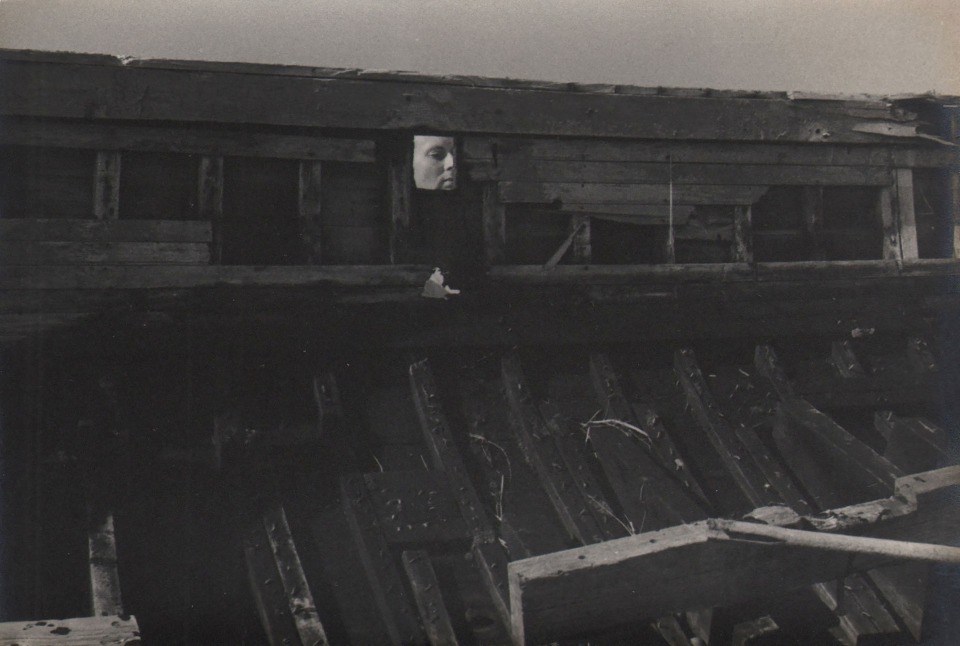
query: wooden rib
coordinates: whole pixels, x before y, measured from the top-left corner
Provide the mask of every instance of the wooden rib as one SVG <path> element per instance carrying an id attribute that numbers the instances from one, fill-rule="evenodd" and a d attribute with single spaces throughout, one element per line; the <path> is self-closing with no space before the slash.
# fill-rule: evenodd
<path id="1" fill-rule="evenodd" d="M 591 508 L 581 494 L 574 478 L 567 469 L 559 467 L 565 463 L 552 437 L 551 431 L 543 422 L 531 398 L 531 392 L 522 371 L 519 358 L 511 353 L 501 359 L 501 373 L 505 393 L 513 414 L 518 441 L 541 483 L 563 525 L 573 538 L 584 544 L 599 542 L 605 538 L 601 528 L 594 517 Z"/>
<path id="2" fill-rule="evenodd" d="M 289 610 L 301 642 L 305 646 L 326 646 L 328 642 L 298 555 L 283 506 L 277 505 L 268 509 L 262 516 L 262 522 L 280 581 L 283 587 Z"/>
<path id="3" fill-rule="evenodd" d="M 755 508 L 779 502 L 775 488 L 767 481 L 742 442 L 734 433 L 722 415 L 707 386 L 692 350 L 687 348 L 678 350 L 674 356 L 674 365 L 693 415 L 720 457 L 721 461 L 744 495 Z M 762 446 L 758 443 L 753 443 L 754 449 L 762 452 Z M 783 477 L 778 479 L 786 485 L 787 479 Z"/>
<path id="4" fill-rule="evenodd" d="M 385 455 L 382 460 L 388 468 L 386 472 L 364 474 L 364 480 L 372 501 L 372 506 L 385 539 L 392 544 L 440 543 L 471 540 L 472 536 L 462 518 L 446 477 L 442 472 L 423 470 L 419 462 L 420 470 L 394 470 L 397 464 L 390 464 L 389 455 Z"/>
<path id="5" fill-rule="evenodd" d="M 467 165 L 467 173 L 475 181 L 552 182 L 571 182 L 629 184 L 667 184 L 672 177 L 674 185 L 791 185 L 802 186 L 825 185 L 874 186 L 889 185 L 891 181 L 891 170 L 883 167 L 762 165 L 729 163 L 711 164 L 674 163 L 671 170 L 665 161 L 655 163 L 612 161 L 560 161 L 525 158 L 518 155 L 510 155 L 496 164 L 486 161 L 472 162 Z"/>
<path id="6" fill-rule="evenodd" d="M 289 610 L 289 605 L 277 572 L 276 564 L 271 552 L 265 529 L 259 519 L 249 517 L 243 533 L 243 545 L 247 574 L 251 592 L 257 609 L 261 624 L 270 646 L 282 646 L 288 644 L 300 644 L 299 633 Z"/>
<path id="7" fill-rule="evenodd" d="M 923 166 L 944 167 L 954 162 L 956 151 L 939 147 L 850 146 L 830 144 L 813 145 L 748 143 L 742 142 L 622 141 L 567 138 L 563 139 L 466 136 L 463 143 L 464 155 L 468 162 L 493 160 L 492 149 L 496 147 L 498 159 L 512 159 L 612 162 L 666 162 L 668 154 L 674 164 L 785 164 L 822 166 L 877 166 L 886 168 Z"/>
<path id="8" fill-rule="evenodd" d="M 370 495 L 360 474 L 341 477 L 341 501 L 348 520 L 352 536 L 360 556 L 364 571 L 378 609 L 387 626 L 392 644 L 401 645 L 424 642 L 425 637 L 415 615 L 400 574 L 391 557 L 391 553 L 385 541 L 376 518 Z"/>
<path id="9" fill-rule="evenodd" d="M 94 198 L 93 213 L 95 218 L 99 220 L 116 220 L 119 216 L 120 177 L 121 167 L 121 155 L 119 151 L 97 151 L 94 181 Z"/>
<path id="10" fill-rule="evenodd" d="M 320 264 L 322 260 L 322 249 L 323 245 L 322 234 L 323 215 L 322 192 L 323 171 L 322 162 L 310 161 L 301 161 L 299 165 L 299 181 L 298 212 L 300 237 L 307 259 L 307 264 Z"/>
<path id="11" fill-rule="evenodd" d="M 926 419 L 901 417 L 895 415 L 889 411 L 878 411 L 874 417 L 874 426 L 885 438 L 887 442 L 883 456 L 906 473 L 913 473 L 928 470 L 947 460 L 947 437 L 944 430 Z"/>
<path id="12" fill-rule="evenodd" d="M 106 124 L 94 122 L 67 122 L 16 117 L 4 117 L 0 122 L 0 145 L 11 145 L 90 149 L 106 147 L 112 150 L 123 150 L 168 153 L 277 158 L 305 160 L 374 163 L 375 159 L 375 144 L 372 140 L 294 135 L 270 134 L 246 131 L 217 129 Z"/>
<path id="13" fill-rule="evenodd" d="M 581 203 L 597 203 L 667 205 L 670 197 L 670 186 L 666 184 L 627 184 L 530 182 L 502 181 L 498 184 L 500 200 L 507 203 L 549 203 L 558 201 L 564 204 Z M 716 205 L 748 205 L 757 201 L 768 188 L 759 185 L 735 186 L 684 185 L 673 188 L 673 203 L 677 205 L 703 204 Z"/>
<path id="14" fill-rule="evenodd" d="M 0 240 L 7 241 L 148 242 L 211 242 L 211 223 L 203 221 L 187 220 L 122 220 L 102 221 L 75 219 L 0 219 Z"/>
<path id="15" fill-rule="evenodd" d="M 624 512 L 634 525 L 635 531 L 642 531 L 642 527 L 653 527 L 688 522 L 706 517 L 705 512 L 679 481 L 673 479 L 671 474 L 678 470 L 674 462 L 669 473 L 635 442 L 624 436 L 620 430 L 593 428 L 591 432 L 590 440 L 603 470 Z M 609 360 L 602 354 L 594 354 L 590 356 L 591 379 L 597 397 L 607 417 L 628 422 L 633 417 L 621 393 Z M 656 516 L 648 518 L 648 508 Z M 681 476 L 693 481 L 680 469 Z M 620 414 L 628 417 L 623 419 Z"/>
<path id="16" fill-rule="evenodd" d="M 197 215 L 198 219 L 211 221 L 213 229 L 213 241 L 211 245 L 211 257 L 214 264 L 222 263 L 223 244 L 223 156 L 204 155 L 200 160 L 198 172 L 198 198 Z"/>
<path id="17" fill-rule="evenodd" d="M 411 365 L 409 369 L 411 389 L 425 443 L 429 449 L 434 468 L 446 473 L 464 519 L 473 537 L 472 553 L 477 562 L 489 593 L 505 624 L 509 625 L 509 607 L 506 595 L 506 555 L 496 539 L 492 526 L 471 481 L 441 405 L 439 393 L 429 362 L 425 359 Z"/>
<path id="18" fill-rule="evenodd" d="M 506 236 L 505 207 L 500 201 L 496 184 L 491 182 L 483 184 L 482 193 L 482 218 L 484 238 L 484 254 L 487 265 L 492 265 L 502 263 L 505 256 Z"/>
<path id="19" fill-rule="evenodd" d="M 455 646 L 458 642 L 440 590 L 440 585 L 428 554 L 425 550 L 404 550 L 401 557 L 424 628 L 428 642 L 432 646 Z"/>

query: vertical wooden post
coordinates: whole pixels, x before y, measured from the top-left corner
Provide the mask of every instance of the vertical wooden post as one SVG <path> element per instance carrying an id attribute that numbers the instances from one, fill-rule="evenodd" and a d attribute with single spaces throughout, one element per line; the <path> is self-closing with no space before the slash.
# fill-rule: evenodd
<path id="1" fill-rule="evenodd" d="M 908 168 L 895 169 L 895 183 L 897 200 L 895 205 L 897 215 L 895 219 L 898 223 L 900 236 L 901 259 L 918 259 L 918 246 L 916 221 L 914 207 L 914 195 L 912 170 Z"/>
<path id="2" fill-rule="evenodd" d="M 395 146 L 391 152 L 388 168 L 388 173 L 390 204 L 390 227 L 389 250 L 391 264 L 403 263 L 407 258 L 409 246 L 409 231 L 411 222 L 412 202 L 412 135 L 401 145 Z"/>
<path id="3" fill-rule="evenodd" d="M 883 187 L 880 191 L 878 196 L 877 209 L 883 235 L 882 256 L 884 260 L 900 259 L 900 236 L 896 221 L 893 203 L 893 187 Z"/>
<path id="4" fill-rule="evenodd" d="M 299 187 L 298 210 L 300 235 L 306 254 L 308 264 L 320 264 L 322 260 L 322 163 L 318 161 L 308 161 L 304 160 L 299 163 Z"/>
<path id="5" fill-rule="evenodd" d="M 806 234 L 810 247 L 810 260 L 825 260 L 825 255 L 821 233 L 823 226 L 823 195 L 821 187 L 803 187 L 802 209 Z"/>
<path id="6" fill-rule="evenodd" d="M 99 220 L 115 220 L 119 218 L 119 188 L 121 164 L 121 153 L 117 151 L 97 151 L 94 184 L 94 202 L 93 209 L 95 218 Z"/>
<path id="7" fill-rule="evenodd" d="M 496 182 L 490 182 L 483 185 L 482 194 L 482 220 L 484 239 L 484 254 L 487 265 L 495 265 L 503 262 L 505 257 L 506 237 L 505 224 L 505 207 L 499 198 Z"/>
<path id="8" fill-rule="evenodd" d="M 113 513 L 100 505 L 100 501 L 89 500 L 90 527 L 88 533 L 89 576 L 90 583 L 92 616 L 122 615 L 123 611 L 120 584 L 117 566 L 117 552 Z"/>
<path id="9" fill-rule="evenodd" d="M 749 205 L 738 205 L 734 207 L 733 232 L 733 261 L 736 262 L 746 263 L 753 262 L 752 233 L 752 207 Z"/>
<path id="10" fill-rule="evenodd" d="M 575 215 L 570 218 L 569 231 L 574 232 L 573 245 L 573 260 L 574 264 L 590 264 L 592 258 L 591 239 L 591 219 L 589 216 Z"/>
<path id="11" fill-rule="evenodd" d="M 947 199 L 946 203 L 949 210 L 950 233 L 952 237 L 953 258 L 960 258 L 960 163 L 958 163 L 946 171 L 947 179 L 946 185 Z M 955 144 L 960 144 L 960 106 L 954 105 L 946 108 L 947 134 L 948 140 Z"/>
<path id="12" fill-rule="evenodd" d="M 202 156 L 200 162 L 198 180 L 198 218 L 212 221 L 213 239 L 211 249 L 211 259 L 214 264 L 222 263 L 223 247 L 223 156 Z"/>

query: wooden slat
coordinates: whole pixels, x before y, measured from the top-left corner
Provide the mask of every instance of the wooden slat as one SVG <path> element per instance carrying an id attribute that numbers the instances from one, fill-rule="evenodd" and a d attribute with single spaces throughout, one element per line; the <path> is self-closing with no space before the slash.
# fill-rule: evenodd
<path id="1" fill-rule="evenodd" d="M 749 263 L 753 262 L 753 250 L 752 211 L 750 206 L 734 206 L 733 236 L 732 259 L 735 262 L 744 262 Z"/>
<path id="2" fill-rule="evenodd" d="M 101 151 L 97 152 L 94 181 L 94 194 L 93 215 L 99 220 L 116 220 L 119 216 L 120 178 L 121 168 L 121 155 L 119 151 Z"/>
<path id="3" fill-rule="evenodd" d="M 518 441 L 539 479 L 562 523 L 571 536 L 583 544 L 595 543 L 604 539 L 603 533 L 587 502 L 580 493 L 573 475 L 563 467 L 563 459 L 552 437 L 551 431 L 543 422 L 532 400 L 529 385 L 524 377 L 518 356 L 510 354 L 502 357 L 501 370 L 504 390 L 513 414 Z"/>
<path id="4" fill-rule="evenodd" d="M 619 204 L 587 203 L 561 204 L 559 210 L 549 210 L 544 209 L 533 211 L 539 214 L 581 213 L 593 217 L 601 217 L 606 220 L 616 222 L 635 223 L 639 225 L 668 225 L 671 212 L 669 205 Z M 672 216 L 675 226 L 682 226 L 687 224 L 689 218 L 695 207 L 694 205 L 674 205 Z"/>
<path id="5" fill-rule="evenodd" d="M 299 165 L 299 181 L 298 212 L 300 236 L 309 264 L 320 264 L 322 260 L 322 252 L 323 244 L 322 236 L 323 214 L 322 191 L 323 171 L 322 162 L 313 162 L 301 161 Z"/>
<path id="6" fill-rule="evenodd" d="M 505 207 L 500 201 L 496 183 L 485 183 L 482 189 L 482 218 L 484 238 L 484 255 L 486 263 L 490 265 L 501 263 L 504 259 L 506 243 L 506 224 Z"/>
<path id="7" fill-rule="evenodd" d="M 498 181 L 500 200 L 509 203 L 548 203 L 559 201 L 564 204 L 579 203 L 595 203 L 667 205 L 670 201 L 671 189 L 668 184 L 611 184 L 595 183 L 591 184 L 567 183 Z M 731 186 L 682 185 L 674 187 L 672 192 L 674 205 L 704 204 L 709 205 L 748 205 L 757 201 L 767 189 L 759 185 Z"/>
<path id="8" fill-rule="evenodd" d="M 820 185 L 843 186 L 876 186 L 889 185 L 892 179 L 890 170 L 882 167 L 765 165 L 726 163 L 722 164 L 656 163 L 614 161 L 562 161 L 525 158 L 518 155 L 512 155 L 496 164 L 489 162 L 472 162 L 467 167 L 469 176 L 476 181 L 551 182 L 568 183 L 573 182 L 627 184 L 665 184 L 672 180 L 675 185 L 784 185 L 807 186 Z"/>
<path id="9" fill-rule="evenodd" d="M 123 614 L 123 605 L 119 578 L 116 540 L 113 513 L 102 508 L 94 501 L 89 501 L 91 526 L 88 532 L 88 546 L 91 601 L 91 614 L 97 617 Z"/>
<path id="10" fill-rule="evenodd" d="M 883 456 L 893 464 L 907 473 L 911 473 L 929 470 L 946 461 L 948 440 L 944 430 L 926 419 L 900 417 L 889 411 L 877 412 L 874 418 L 874 425 L 887 441 Z"/>
<path id="11" fill-rule="evenodd" d="M 206 155 L 279 158 L 305 160 L 373 163 L 375 159 L 375 143 L 370 140 L 297 135 L 273 134 L 235 130 L 107 124 L 92 122 L 66 122 L 50 120 L 37 120 L 18 117 L 5 117 L 0 120 L 0 145 L 16 145 L 66 148 L 123 150 Z"/>
<path id="12" fill-rule="evenodd" d="M 117 616 L 87 617 L 67 619 L 40 620 L 0 623 L 0 642 L 7 644 L 20 644 L 24 646 L 89 646 L 94 644 L 105 646 L 136 646 L 140 644 L 140 630 L 135 616 Z"/>
<path id="13" fill-rule="evenodd" d="M 262 522 L 280 581 L 282 585 L 300 642 L 305 646 L 326 646 L 328 642 L 289 528 L 284 508 L 279 504 L 268 509 L 262 516 Z"/>
<path id="14" fill-rule="evenodd" d="M 426 359 L 410 365 L 409 372 L 411 389 L 425 443 L 429 449 L 434 468 L 446 473 L 463 517 L 473 537 L 472 551 L 488 591 L 505 625 L 509 625 L 509 609 L 506 586 L 506 555 L 497 541 L 490 521 L 474 488 L 441 405 L 440 395 L 430 365 Z"/>
<path id="15" fill-rule="evenodd" d="M 575 215 L 570 218 L 569 229 L 573 234 L 573 239 L 571 259 L 575 264 L 590 264 L 592 258 L 591 237 L 591 220 L 589 216 Z"/>
<path id="16" fill-rule="evenodd" d="M 510 563 L 510 580 L 514 638 L 519 642 L 538 643 L 563 636 L 698 607 L 735 603 L 800 587 L 848 573 L 871 568 L 892 557 L 954 560 L 960 558 L 960 548 L 930 544 L 956 541 L 957 505 L 934 492 L 948 495 L 960 485 L 960 469 L 922 474 L 926 485 L 911 476 L 898 483 L 898 496 L 835 511 L 828 526 L 839 527 L 836 518 L 850 518 L 849 527 L 858 526 L 858 536 L 847 536 L 722 520 L 705 521 Z M 908 491 L 919 483 L 928 490 L 927 497 L 910 501 Z M 882 521 L 881 509 L 892 520 Z M 876 540 L 875 534 L 891 540 Z"/>
<path id="17" fill-rule="evenodd" d="M 901 258 L 906 259 L 914 259 L 919 257 L 918 251 L 917 228 L 914 204 L 913 174 L 911 169 L 896 169 L 895 174 L 896 209 L 897 219 L 900 236 Z"/>
<path id="18" fill-rule="evenodd" d="M 211 242 L 211 222 L 188 220 L 122 220 L 40 219 L 0 219 L 0 241 L 79 241 L 102 242 Z"/>
<path id="19" fill-rule="evenodd" d="M 902 258 L 900 232 L 896 216 L 894 200 L 895 194 L 892 187 L 884 187 L 878 192 L 877 205 L 878 218 L 881 224 L 883 236 L 882 258 L 886 260 L 893 260 Z"/>
<path id="20" fill-rule="evenodd" d="M 210 245 L 203 243 L 143 242 L 74 242 L 44 241 L 40 242 L 0 242 L 0 265 L 62 265 L 85 264 L 144 264 L 165 263 L 189 265 L 210 263 Z"/>
<path id="21" fill-rule="evenodd" d="M 223 249 L 223 156 L 216 156 L 206 155 L 201 157 L 198 172 L 198 208 L 197 215 L 198 219 L 211 221 L 213 229 L 213 242 L 211 246 L 211 259 L 214 264 L 218 264 L 222 261 Z"/>
<path id="22" fill-rule="evenodd" d="M 428 554 L 425 550 L 405 550 L 401 557 L 426 634 L 428 642 L 431 646 L 455 646 L 458 642 L 440 590 L 440 585 Z"/>
<path id="23" fill-rule="evenodd" d="M 341 501 L 350 526 L 352 538 L 357 547 L 366 577 L 381 615 L 387 625 L 392 644 L 400 645 L 425 643 L 425 638 L 400 574 L 382 534 L 372 506 L 372 501 L 362 476 L 358 474 L 341 478 Z"/>
<path id="24" fill-rule="evenodd" d="M 308 72 L 301 76 L 180 69 L 161 69 L 142 66 L 0 60 L 0 69 L 9 89 L 0 99 L 0 114 L 89 119 L 91 104 L 98 119 L 176 120 L 368 129 L 413 129 L 601 137 L 633 137 L 663 139 L 724 139 L 746 141 L 823 142 L 822 132 L 830 132 L 830 143 L 869 143 L 883 140 L 876 134 L 857 131 L 864 119 L 779 98 L 760 99 L 659 96 L 573 92 L 546 90 L 476 87 L 383 80 L 311 78 Z M 255 110 L 250 107 L 250 97 L 257 97 Z"/>
<path id="25" fill-rule="evenodd" d="M 875 640 L 882 640 L 889 643 L 902 643 L 902 635 L 894 617 L 887 610 L 882 601 L 873 591 L 864 575 L 851 575 L 833 585 L 821 585 L 815 587 L 826 604 L 835 610 L 840 620 L 838 625 L 830 631 L 841 643 L 854 645 Z"/>
<path id="26" fill-rule="evenodd" d="M 871 146 L 855 146 L 818 143 L 814 145 L 772 143 L 659 141 L 625 141 L 588 139 L 524 138 L 465 136 L 463 143 L 464 156 L 468 162 L 494 162 L 493 148 L 497 150 L 497 160 L 524 159 L 587 162 L 665 162 L 669 156 L 674 164 L 780 164 L 826 166 L 876 166 L 888 168 L 921 166 L 946 167 L 954 163 L 956 152 L 943 146 L 913 147 L 883 145 Z"/>
<path id="27" fill-rule="evenodd" d="M 299 633 L 290 612 L 288 600 L 277 570 L 265 529 L 258 518 L 248 516 L 242 537 L 245 562 L 250 589 L 260 619 L 260 623 L 270 646 L 283 646 L 287 644 L 300 645 Z"/>

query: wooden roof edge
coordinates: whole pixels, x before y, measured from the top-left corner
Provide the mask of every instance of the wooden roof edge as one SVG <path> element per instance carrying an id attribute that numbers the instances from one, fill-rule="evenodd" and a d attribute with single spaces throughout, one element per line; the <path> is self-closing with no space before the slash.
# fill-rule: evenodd
<path id="1" fill-rule="evenodd" d="M 959 103 L 960 96 L 939 94 L 934 91 L 891 95 L 860 93 L 851 94 L 799 91 L 745 90 L 634 85 L 630 84 L 567 82 L 456 74 L 430 74 L 412 71 L 367 69 L 234 61 L 212 61 L 189 59 L 142 58 L 111 54 L 0 48 L 0 61 L 10 61 L 127 67 L 334 79 L 422 83 L 503 89 L 639 96 L 823 102 L 841 103 L 880 110 L 892 107 L 896 104 L 923 101 Z"/>

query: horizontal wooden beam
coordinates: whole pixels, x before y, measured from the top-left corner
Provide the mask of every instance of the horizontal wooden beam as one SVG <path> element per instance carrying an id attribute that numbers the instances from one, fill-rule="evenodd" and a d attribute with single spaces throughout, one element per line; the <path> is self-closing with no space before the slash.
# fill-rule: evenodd
<path id="1" fill-rule="evenodd" d="M 309 76 L 309 67 L 297 75 L 270 74 L 267 68 L 253 74 L 232 69 L 200 71 L 187 64 L 177 69 L 115 64 L 71 64 L 67 62 L 38 62 L 8 58 L 0 61 L 0 72 L 9 91 L 0 96 L 0 114 L 45 117 L 243 123 L 365 129 L 428 129 L 451 131 L 638 138 L 798 142 L 863 143 L 882 141 L 880 135 L 856 130 L 865 123 L 862 116 L 840 113 L 834 104 L 825 109 L 781 98 L 752 99 L 724 97 L 651 96 L 625 93 L 559 92 L 555 90 L 497 88 L 354 78 L 319 78 Z M 903 129 L 892 110 L 881 114 Z"/>
<path id="2" fill-rule="evenodd" d="M 36 242 L 0 242 L 0 265 L 58 265 L 91 264 L 134 264 L 143 265 L 160 264 L 201 265 L 210 263 L 210 249 L 208 243 L 156 242 L 89 242 L 40 241 Z"/>
<path id="3" fill-rule="evenodd" d="M 891 170 L 883 167 L 772 165 L 725 163 L 720 164 L 648 162 L 535 160 L 512 157 L 498 162 L 475 162 L 467 164 L 467 172 L 472 179 L 479 181 L 557 182 L 587 182 L 633 184 L 667 184 L 672 180 L 675 185 L 771 185 L 880 186 L 892 184 L 893 176 Z"/>
<path id="4" fill-rule="evenodd" d="M 41 120 L 10 116 L 0 118 L 0 145 L 10 145 L 168 153 L 277 158 L 328 161 L 373 163 L 377 157 L 373 140 L 317 136 L 280 134 L 206 128 L 164 127 L 159 126 L 104 124 L 93 122 L 67 122 L 55 120 Z"/>
<path id="5" fill-rule="evenodd" d="M 767 190 L 766 186 L 750 185 L 736 186 L 683 185 L 672 187 L 667 184 L 642 184 L 530 182 L 502 181 L 498 183 L 500 199 L 506 203 L 552 203 L 558 201 L 563 204 L 587 203 L 634 204 L 669 205 L 672 192 L 674 205 L 748 205 L 757 201 Z"/>
<path id="6" fill-rule="evenodd" d="M 956 541 L 955 524 L 960 518 L 960 510 L 950 498 L 960 486 L 960 466 L 903 479 L 897 496 L 844 509 L 856 518 L 857 537 L 822 533 L 827 524 L 810 531 L 725 520 L 708 520 L 510 563 L 512 627 L 516 643 L 539 643 L 572 634 L 579 634 L 694 608 L 733 604 L 825 581 L 886 562 L 908 559 L 960 561 L 960 548 L 944 545 Z M 916 485 L 925 489 L 922 496 L 910 498 L 909 493 Z M 887 518 L 870 516 L 879 505 L 885 509 Z M 929 475 L 929 484 L 918 481 Z M 841 516 L 840 509 L 827 517 Z"/>
<path id="7" fill-rule="evenodd" d="M 211 222 L 196 220 L 95 220 L 71 219 L 0 219 L 0 241 L 55 241 L 100 242 L 209 242 L 212 238 Z"/>
<path id="8" fill-rule="evenodd" d="M 955 162 L 956 151 L 946 146 L 929 144 L 925 146 L 854 146 L 829 143 L 807 144 L 786 144 L 777 142 L 753 143 L 741 142 L 625 141 L 589 139 L 525 138 L 466 136 L 463 143 L 464 158 L 469 162 L 488 162 L 524 159 L 542 161 L 647 163 L 671 161 L 675 164 L 740 164 L 836 166 L 875 166 L 887 168 L 908 167 L 948 167 Z"/>

